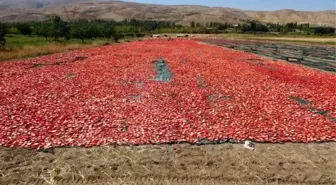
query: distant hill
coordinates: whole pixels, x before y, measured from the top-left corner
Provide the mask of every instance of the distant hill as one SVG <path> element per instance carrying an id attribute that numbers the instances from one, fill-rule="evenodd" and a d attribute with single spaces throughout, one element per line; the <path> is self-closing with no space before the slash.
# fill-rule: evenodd
<path id="1" fill-rule="evenodd" d="M 157 20 L 171 21 L 182 24 L 188 24 L 193 21 L 202 23 L 211 22 L 218 22 L 239 23 L 251 20 L 258 20 L 262 22 L 283 23 L 292 22 L 305 23 L 309 23 L 313 25 L 336 26 L 336 11 L 334 10 L 313 12 L 309 11 L 282 10 L 274 11 L 248 11 L 230 8 L 201 6 L 195 5 L 179 5 L 173 6 L 146 4 L 107 0 L 108 1 L 92 0 L 2 0 L 0 3 L 0 21 L 21 21 L 44 20 L 55 15 L 60 15 L 64 20 L 87 19 L 111 19 L 119 21 L 126 19 Z"/>
<path id="2" fill-rule="evenodd" d="M 266 22 L 281 23 L 281 24 L 290 22 L 307 23 L 311 23 L 312 25 L 325 26 L 331 26 L 335 27 L 336 25 L 336 11 L 334 10 L 330 10 L 314 12 L 305 11 L 285 10 L 279 10 L 277 11 L 245 11 L 246 14 L 254 19 L 258 20 L 262 22 Z"/>
<path id="3" fill-rule="evenodd" d="M 93 2 L 95 2 L 92 0 L 1 0 L 0 5 L 0 7 L 6 7 L 25 8 L 42 8 L 46 6 L 53 6 L 69 4 L 74 3 Z M 99 1 L 94 1 L 97 2 Z"/>

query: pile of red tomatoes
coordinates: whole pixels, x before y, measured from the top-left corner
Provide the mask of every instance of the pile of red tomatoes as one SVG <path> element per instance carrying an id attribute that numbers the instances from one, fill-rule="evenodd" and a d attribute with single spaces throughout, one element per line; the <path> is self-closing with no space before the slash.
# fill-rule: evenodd
<path id="1" fill-rule="evenodd" d="M 141 144 L 156 144 L 184 142 L 195 143 L 201 140 L 216 141 L 231 139 L 235 141 L 253 140 L 259 142 L 309 142 L 336 141 L 336 86 L 336 75 L 280 61 L 265 60 L 255 55 L 203 44 L 188 40 L 147 40 L 90 49 L 85 49 L 18 61 L 0 63 L 0 145 L 7 147 L 22 147 L 36 149 L 64 146 L 79 146 L 88 147 L 101 145 L 118 144 L 136 145 Z M 157 81 L 155 63 L 161 56 L 166 61 L 173 76 L 169 82 Z"/>

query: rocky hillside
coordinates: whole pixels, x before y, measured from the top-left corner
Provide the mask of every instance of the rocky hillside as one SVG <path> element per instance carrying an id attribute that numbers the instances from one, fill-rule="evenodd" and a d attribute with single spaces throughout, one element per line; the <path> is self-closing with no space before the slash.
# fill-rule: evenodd
<path id="1" fill-rule="evenodd" d="M 70 0 L 29 0 L 24 1 L 20 0 L 3 0 L 0 4 L 0 21 L 20 21 L 43 20 L 55 15 L 59 15 L 64 19 L 68 20 L 83 19 L 109 19 L 118 20 L 131 19 L 154 20 L 160 20 L 171 21 L 182 24 L 188 24 L 192 21 L 204 23 L 209 22 L 220 22 L 239 23 L 251 20 L 258 20 L 263 22 L 284 23 L 290 22 L 309 23 L 313 25 L 336 26 L 336 10 L 314 12 L 290 10 L 268 11 L 245 11 L 237 9 L 228 8 L 191 5 L 185 5 L 171 6 L 133 3 L 118 1 L 114 1 Z"/>

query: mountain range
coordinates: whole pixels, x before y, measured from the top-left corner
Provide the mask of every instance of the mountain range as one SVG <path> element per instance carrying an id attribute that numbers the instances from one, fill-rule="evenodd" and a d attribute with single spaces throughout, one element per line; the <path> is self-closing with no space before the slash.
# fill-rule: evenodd
<path id="1" fill-rule="evenodd" d="M 66 20 L 72 20 L 85 19 L 89 20 L 96 19 L 106 19 L 119 21 L 127 19 L 150 20 L 172 21 L 176 23 L 186 25 L 193 21 L 202 23 L 211 22 L 217 22 L 240 23 L 252 20 L 257 20 L 263 22 L 279 23 L 281 24 L 290 22 L 305 23 L 309 23 L 316 26 L 336 26 L 336 10 L 314 11 L 299 11 L 286 9 L 275 11 L 253 11 L 222 7 L 211 7 L 196 5 L 163 5 L 135 3 L 121 1 L 107 0 L 19 0 L 2 0 L 0 3 L 0 21 L 19 22 L 38 20 L 44 20 L 56 15 L 60 16 Z"/>

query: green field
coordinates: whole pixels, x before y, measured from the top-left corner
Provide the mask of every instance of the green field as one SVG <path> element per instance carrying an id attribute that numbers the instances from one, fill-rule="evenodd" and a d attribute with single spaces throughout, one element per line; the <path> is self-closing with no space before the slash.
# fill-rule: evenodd
<path id="1" fill-rule="evenodd" d="M 6 46 L 10 48 L 18 47 L 31 46 L 39 46 L 46 45 L 51 43 L 70 44 L 82 44 L 82 41 L 77 39 L 74 39 L 66 40 L 62 38 L 60 39 L 56 42 L 52 39 L 54 38 L 48 38 L 48 42 L 44 37 L 34 36 L 15 35 L 11 34 L 6 36 L 6 42 L 7 40 Z M 84 44 L 90 44 L 94 42 L 107 42 L 107 40 L 99 39 L 95 39 L 93 40 L 86 40 L 85 39 Z"/>
<path id="2" fill-rule="evenodd" d="M 84 42 L 78 39 L 74 39 L 66 40 L 62 38 L 56 41 L 51 38 L 47 40 L 43 37 L 33 36 L 27 36 L 10 34 L 6 36 L 6 45 L 5 49 L 0 50 L 0 61 L 30 57 L 34 57 L 49 54 L 56 53 L 68 50 L 71 50 L 91 47 L 95 47 L 108 44 L 112 44 L 114 41 L 102 38 L 98 38 L 90 40 L 84 40 Z M 140 39 L 133 37 L 127 37 L 119 41 L 124 42 L 128 40 Z"/>

